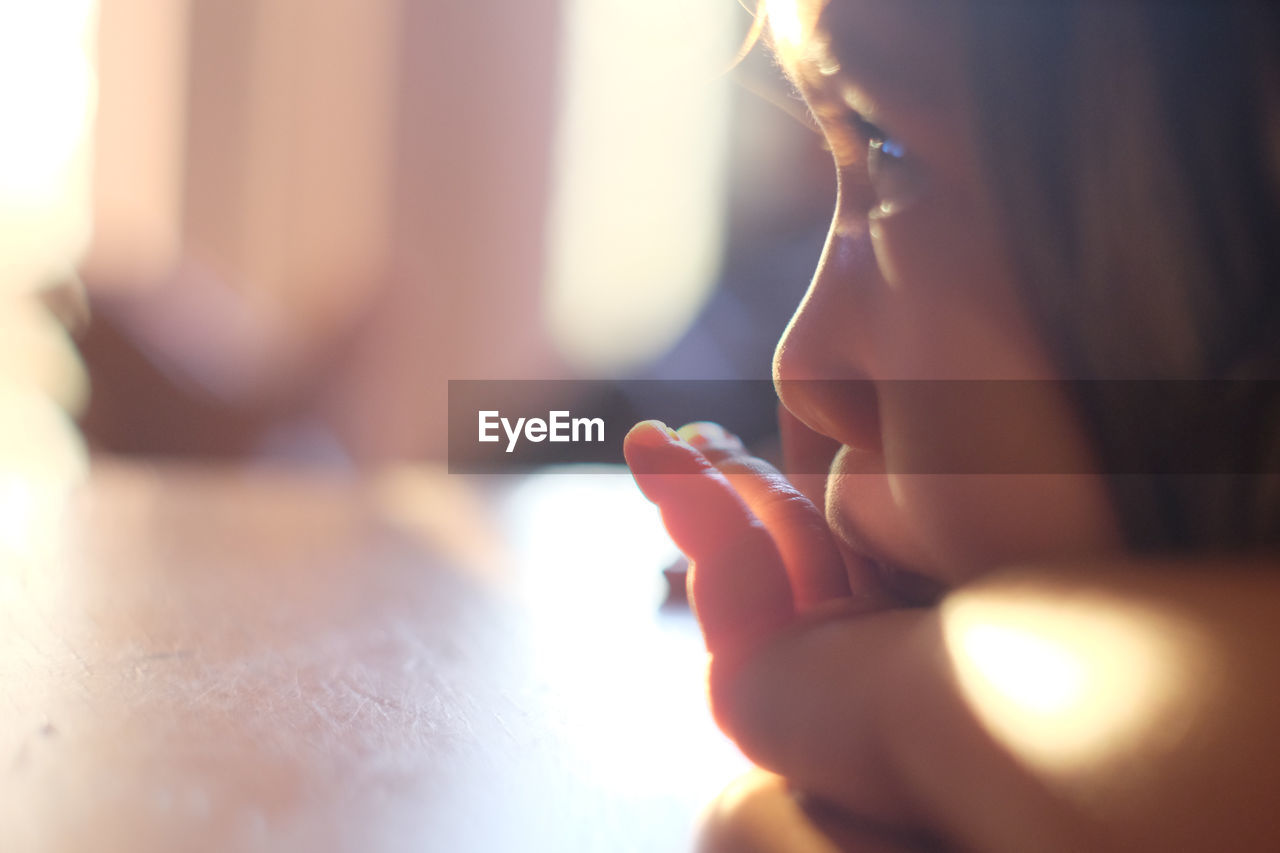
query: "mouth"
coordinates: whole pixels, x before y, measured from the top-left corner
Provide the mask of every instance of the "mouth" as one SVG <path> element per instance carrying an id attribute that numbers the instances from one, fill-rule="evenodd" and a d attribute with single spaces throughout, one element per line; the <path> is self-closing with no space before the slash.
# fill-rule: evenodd
<path id="1" fill-rule="evenodd" d="M 875 542 L 841 506 L 843 502 L 831 489 L 832 483 L 829 477 L 825 506 L 828 525 L 840 546 L 851 580 L 860 576 L 873 585 L 888 607 L 909 608 L 929 607 L 937 604 L 949 590 L 949 584 L 897 559 Z M 846 445 L 840 448 L 831 463 L 830 474 L 834 478 L 844 476 L 884 478 L 883 462 L 879 455 L 856 450 Z"/>
<path id="2" fill-rule="evenodd" d="M 873 545 L 852 524 L 848 518 L 828 514 L 828 522 L 844 556 L 851 576 L 860 575 L 868 578 L 889 600 L 889 605 L 904 608 L 929 607 L 937 604 L 948 591 L 948 585 L 930 575 L 894 560 Z"/>
<path id="3" fill-rule="evenodd" d="M 919 572 L 913 571 L 863 553 L 859 555 L 883 589 L 903 608 L 916 608 L 931 607 L 937 604 L 947 592 L 947 587 L 940 582 Z"/>

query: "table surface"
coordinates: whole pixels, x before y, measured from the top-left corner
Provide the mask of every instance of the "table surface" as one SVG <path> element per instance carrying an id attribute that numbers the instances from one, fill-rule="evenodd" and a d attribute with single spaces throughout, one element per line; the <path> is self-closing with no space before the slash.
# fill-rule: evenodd
<path id="1" fill-rule="evenodd" d="M 352 478 L 284 470 L 198 468 L 101 461 L 74 497 L 56 536 L 0 567 L 0 851 L 343 850 L 376 851 L 676 851 L 688 849 L 697 812 L 748 765 L 714 728 L 704 705 L 702 647 L 688 612 L 661 609 L 663 561 L 673 554 L 654 513 L 620 471 L 465 479 L 418 468 Z"/>

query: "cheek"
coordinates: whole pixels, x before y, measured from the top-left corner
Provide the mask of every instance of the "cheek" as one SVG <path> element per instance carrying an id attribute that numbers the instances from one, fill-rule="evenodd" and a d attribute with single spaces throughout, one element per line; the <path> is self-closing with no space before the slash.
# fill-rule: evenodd
<path id="1" fill-rule="evenodd" d="M 1007 251 L 998 238 L 992 216 L 968 192 L 941 191 L 902 211 L 873 220 L 871 230 L 873 246 L 884 284 L 872 306 L 876 336 L 873 348 L 879 360 L 874 372 L 887 378 L 965 379 L 1046 378 L 1054 375 L 1037 331 L 1033 328 L 1018 291 Z"/>
<path id="2" fill-rule="evenodd" d="M 938 193 L 912 207 L 874 221 L 871 235 L 883 285 L 867 299 L 865 328 L 872 337 L 870 373 L 876 377 L 885 471 L 878 488 L 855 480 L 833 484 L 828 503 L 833 519 L 848 518 L 855 529 L 883 532 L 886 547 L 940 578 L 955 582 L 1008 563 L 1075 557 L 1115 550 L 1121 544 L 1103 479 L 1088 472 L 1097 470 L 1091 447 L 1070 401 L 1055 382 L 1057 370 L 1020 297 L 1007 250 L 999 238 L 992 216 L 969 193 Z"/>
<path id="3" fill-rule="evenodd" d="M 896 507 L 912 520 L 926 558 L 943 579 L 957 584 L 1002 566 L 1088 557 L 1113 552 L 1121 545 L 1101 478 L 1089 475 L 944 475 L 912 474 L 890 476 L 888 487 Z"/>
<path id="4" fill-rule="evenodd" d="M 1122 546 L 1102 478 L 1090 475 L 885 474 L 883 457 L 845 449 L 838 457 L 828 484 L 827 513 L 834 531 L 847 542 L 863 540 L 905 566 L 953 586 L 1000 567 L 1113 553 Z"/>

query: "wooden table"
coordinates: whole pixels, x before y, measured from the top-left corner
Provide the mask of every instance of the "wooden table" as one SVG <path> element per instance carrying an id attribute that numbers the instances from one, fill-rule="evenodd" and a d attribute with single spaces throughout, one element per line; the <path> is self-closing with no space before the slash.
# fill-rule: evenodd
<path id="1" fill-rule="evenodd" d="M 50 548 L 6 560 L 0 581 L 0 851 L 666 851 L 687 850 L 698 809 L 748 765 L 712 726 L 704 704 L 701 643 L 687 611 L 661 611 L 662 561 L 672 553 L 654 513 L 621 472 L 468 479 L 412 469 L 348 478 L 275 470 L 202 469 L 107 462 L 98 463 Z"/>

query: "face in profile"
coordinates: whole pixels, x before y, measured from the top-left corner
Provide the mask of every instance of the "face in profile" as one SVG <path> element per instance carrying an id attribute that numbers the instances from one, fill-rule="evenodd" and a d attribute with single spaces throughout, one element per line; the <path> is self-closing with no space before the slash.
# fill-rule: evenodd
<path id="1" fill-rule="evenodd" d="M 1103 480 L 1098 471 L 1083 423 L 1056 379 L 1061 378 L 1043 333 L 1030 316 L 982 164 L 982 143 L 970 119 L 974 97 L 957 11 L 962 4 L 889 0 L 773 0 L 766 4 L 776 52 L 809 106 L 834 157 L 838 186 L 837 207 L 816 273 L 775 353 L 774 373 L 784 405 L 811 428 L 841 443 L 827 482 L 826 514 L 850 561 L 871 557 L 893 588 L 929 589 L 918 575 L 944 588 L 995 566 L 1084 556 L 1116 549 L 1121 540 Z M 1045 465 L 1011 473 L 944 473 L 926 461 L 1019 445 L 1032 440 Z M 1025 380 L 999 407 L 965 397 L 972 380 Z M 959 380 L 944 397 L 919 394 L 920 380 Z M 860 380 L 845 384 L 805 380 Z"/>

